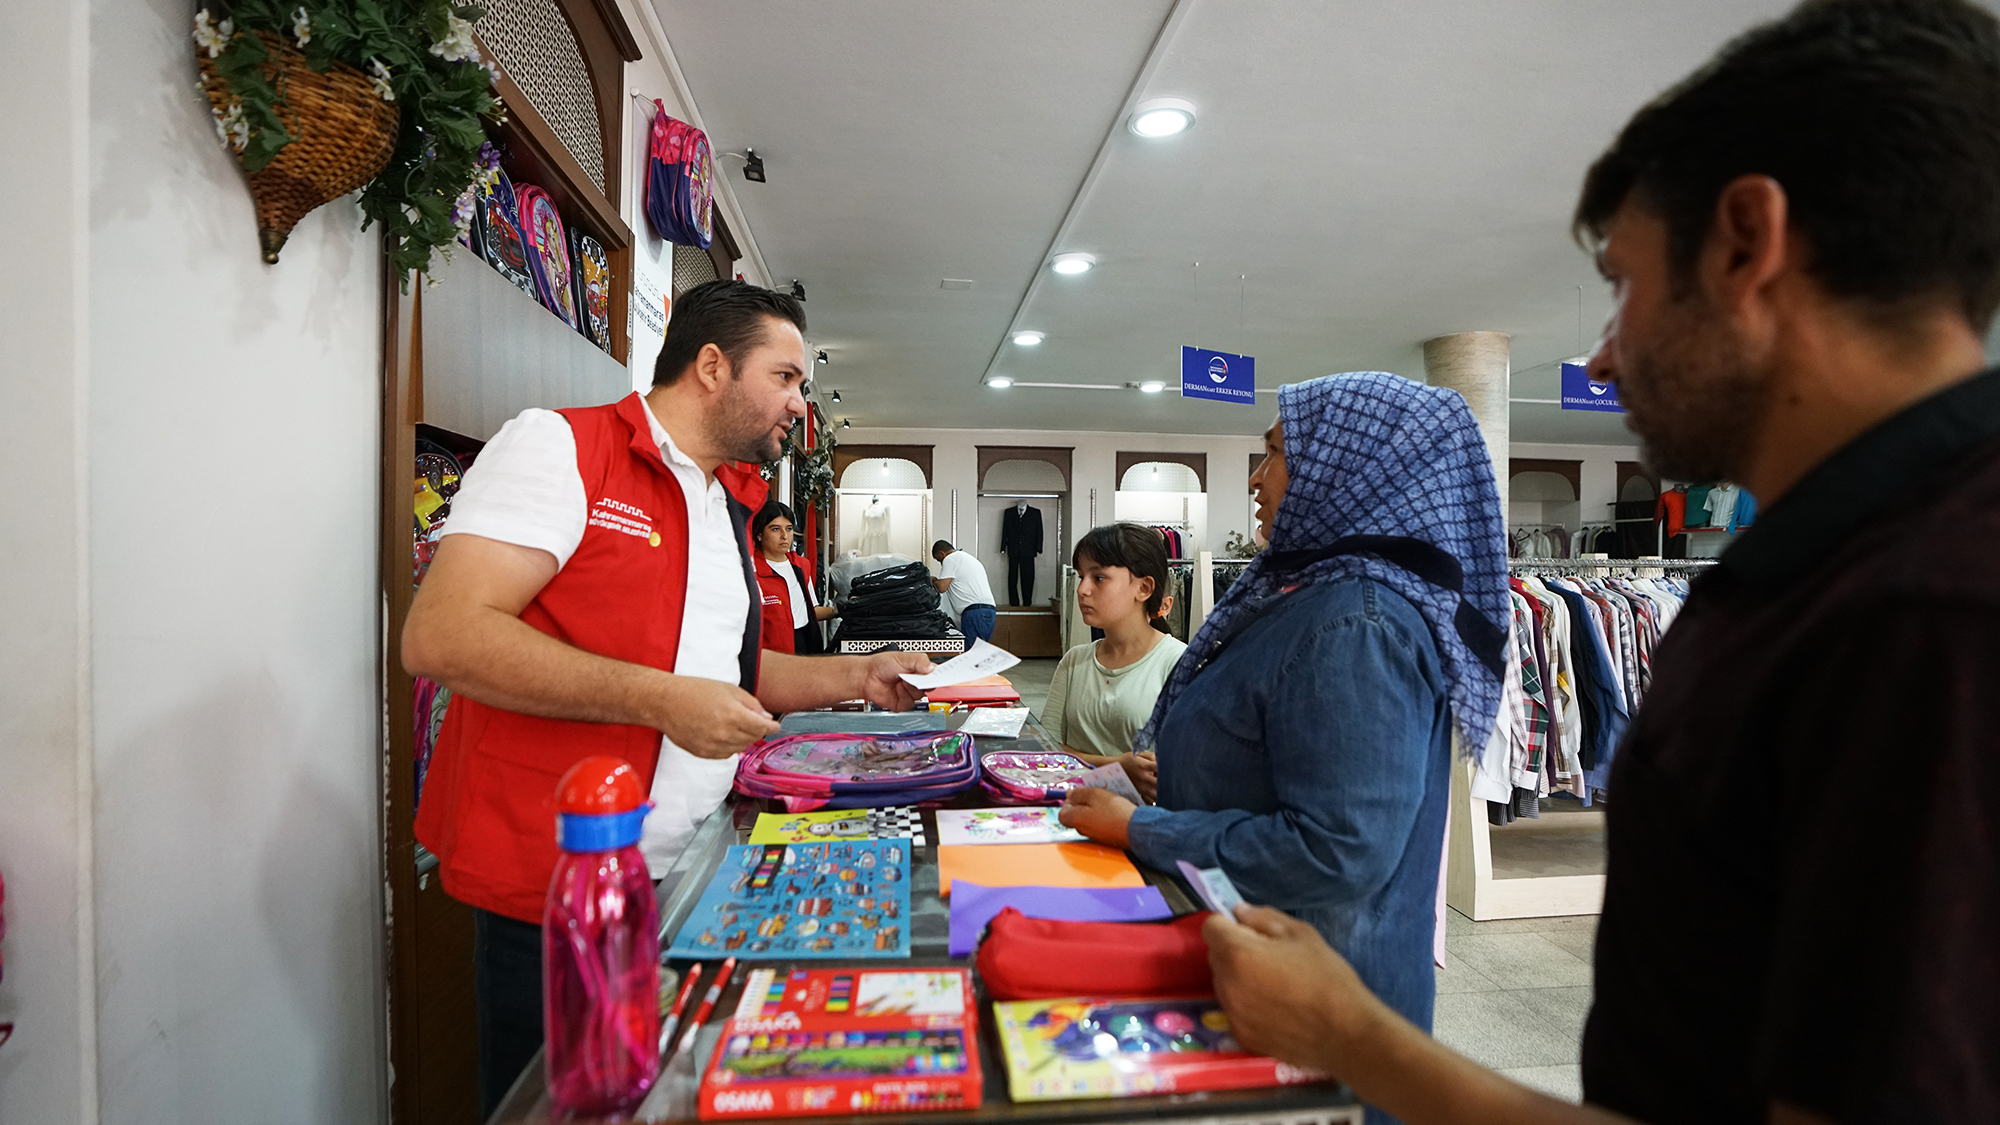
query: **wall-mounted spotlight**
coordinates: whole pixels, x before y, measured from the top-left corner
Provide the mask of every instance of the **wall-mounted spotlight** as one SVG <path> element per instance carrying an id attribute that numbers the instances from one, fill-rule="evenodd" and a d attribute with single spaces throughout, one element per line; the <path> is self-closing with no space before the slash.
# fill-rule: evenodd
<path id="1" fill-rule="evenodd" d="M 842 400 L 840 392 L 836 390 L 829 392 L 829 399 L 832 404 L 839 404 Z"/>
<path id="2" fill-rule="evenodd" d="M 807 300 L 805 288 L 799 279 L 795 278 L 791 280 L 789 290 L 791 295 L 802 304 Z"/>
<path id="3" fill-rule="evenodd" d="M 827 365 L 829 361 L 828 353 L 823 349 L 818 349 L 815 354 L 815 362 L 820 365 Z"/>
<path id="4" fill-rule="evenodd" d="M 842 430 L 851 429 L 851 420 L 847 419 L 842 419 L 840 426 Z"/>
<path id="5" fill-rule="evenodd" d="M 753 149 L 747 149 L 743 173 L 747 181 L 759 183 L 767 183 L 764 163 L 761 158 L 756 155 Z"/>

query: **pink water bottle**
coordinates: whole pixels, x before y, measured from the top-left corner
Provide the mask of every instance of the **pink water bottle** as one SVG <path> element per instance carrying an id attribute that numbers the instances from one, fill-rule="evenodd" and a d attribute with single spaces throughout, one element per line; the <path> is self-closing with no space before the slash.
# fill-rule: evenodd
<path id="1" fill-rule="evenodd" d="M 552 1100 L 561 1108 L 601 1116 L 635 1108 L 655 1082 L 659 1066 L 658 931 L 654 886 L 638 846 L 643 819 L 652 806 L 635 771 L 618 757 L 596 756 L 577 763 L 563 777 L 557 789 L 557 838 L 562 851 L 549 889 L 544 920 L 544 1002 L 547 1082 Z"/>

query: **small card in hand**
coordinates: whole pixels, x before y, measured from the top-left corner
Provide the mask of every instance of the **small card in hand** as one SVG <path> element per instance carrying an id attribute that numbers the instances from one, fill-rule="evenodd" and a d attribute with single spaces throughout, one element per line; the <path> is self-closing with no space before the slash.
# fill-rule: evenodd
<path id="1" fill-rule="evenodd" d="M 1140 795 L 1122 766 L 1112 763 L 1094 769 L 1080 776 L 1075 784 L 1082 787 L 1102 788 L 1143 807 L 1147 803 Z"/>
<path id="2" fill-rule="evenodd" d="M 1235 907 L 1245 901 L 1221 868 L 1200 869 L 1185 861 L 1178 861 L 1177 866 L 1187 882 L 1208 909 L 1233 921 Z"/>

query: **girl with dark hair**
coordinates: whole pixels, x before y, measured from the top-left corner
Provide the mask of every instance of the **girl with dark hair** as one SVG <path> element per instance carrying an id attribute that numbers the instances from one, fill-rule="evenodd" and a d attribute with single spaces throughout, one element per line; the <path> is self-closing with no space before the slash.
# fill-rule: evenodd
<path id="1" fill-rule="evenodd" d="M 1054 676 L 1041 721 L 1054 739 L 1091 765 L 1121 764 L 1144 796 L 1152 799 L 1156 775 L 1152 753 L 1132 754 L 1133 738 L 1151 714 L 1157 696 L 1186 645 L 1167 634 L 1163 616 L 1170 604 L 1167 551 L 1158 532 L 1135 524 L 1123 523 L 1094 528 L 1078 542 L 1072 561 L 1079 574 L 1078 605 L 1085 622 L 1105 633 L 1103 639 L 1076 646 L 1064 655 Z"/>
<path id="2" fill-rule="evenodd" d="M 819 623 L 836 615 L 833 607 L 818 604 L 805 559 L 792 551 L 795 535 L 795 522 L 792 510 L 785 504 L 771 500 L 752 519 L 751 528 L 757 551 L 754 562 L 763 604 L 762 647 L 779 652 L 816 655 L 826 651 Z"/>

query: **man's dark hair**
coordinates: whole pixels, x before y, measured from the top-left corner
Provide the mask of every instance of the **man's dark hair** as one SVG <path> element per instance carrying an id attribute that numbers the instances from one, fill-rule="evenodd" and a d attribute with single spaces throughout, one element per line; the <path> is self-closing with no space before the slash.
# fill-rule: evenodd
<path id="1" fill-rule="evenodd" d="M 953 545 L 948 541 L 940 539 L 933 544 L 932 551 L 933 558 L 941 552 L 948 554 L 954 550 Z"/>
<path id="2" fill-rule="evenodd" d="M 1723 187 L 1742 175 L 1767 174 L 1785 189 L 1790 219 L 1808 243 L 1808 270 L 1831 294 L 1894 310 L 1916 300 L 1953 299 L 1976 330 L 1984 333 L 2000 300 L 2000 21 L 1968 0 L 1806 0 L 1784 18 L 1752 29 L 1725 46 L 1714 59 L 1638 112 L 1586 175 L 1574 220 L 1577 237 L 1597 240 L 1628 196 L 1665 221 L 1675 288 L 1686 291 Z"/>
<path id="3" fill-rule="evenodd" d="M 1123 522 L 1093 528 L 1079 540 L 1073 552 L 1072 566 L 1080 569 L 1087 558 L 1101 567 L 1123 567 L 1136 578 L 1153 578 L 1153 589 L 1145 604 L 1145 610 L 1154 628 L 1162 632 L 1170 631 L 1160 613 L 1170 587 L 1169 560 L 1164 539 L 1157 530 L 1134 523 Z"/>
<path id="4" fill-rule="evenodd" d="M 737 369 L 751 350 L 766 341 L 769 317 L 793 323 L 803 335 L 807 328 L 802 305 L 792 296 L 736 280 L 716 280 L 695 286 L 675 299 L 663 346 L 655 363 L 654 387 L 672 386 L 693 363 L 704 346 L 713 342 Z"/>
<path id="5" fill-rule="evenodd" d="M 781 518 L 797 529 L 797 521 L 792 510 L 782 502 L 768 501 L 752 518 L 752 537 L 759 540 L 770 523 Z"/>

